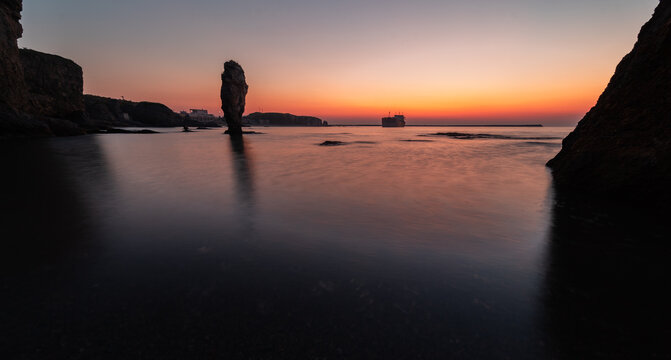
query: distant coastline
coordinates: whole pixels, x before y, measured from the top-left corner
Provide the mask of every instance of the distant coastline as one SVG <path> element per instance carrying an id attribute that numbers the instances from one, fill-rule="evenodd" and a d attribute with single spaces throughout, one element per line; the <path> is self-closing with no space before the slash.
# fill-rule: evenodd
<path id="1" fill-rule="evenodd" d="M 406 125 L 406 127 L 545 127 L 541 124 L 522 124 L 518 125 L 512 124 L 475 124 L 471 125 L 467 124 L 416 124 L 412 125 Z M 364 126 L 375 127 L 382 127 L 378 124 L 334 124 L 329 126 L 348 127 L 360 127 Z"/>

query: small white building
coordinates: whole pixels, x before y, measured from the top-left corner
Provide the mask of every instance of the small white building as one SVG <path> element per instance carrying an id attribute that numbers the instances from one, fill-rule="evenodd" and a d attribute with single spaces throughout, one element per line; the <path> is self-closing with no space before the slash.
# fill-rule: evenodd
<path id="1" fill-rule="evenodd" d="M 213 114 L 209 114 L 207 110 L 203 109 L 190 109 L 191 112 L 188 114 L 189 118 L 196 121 L 205 122 L 212 121 L 216 120 L 216 118 Z"/>

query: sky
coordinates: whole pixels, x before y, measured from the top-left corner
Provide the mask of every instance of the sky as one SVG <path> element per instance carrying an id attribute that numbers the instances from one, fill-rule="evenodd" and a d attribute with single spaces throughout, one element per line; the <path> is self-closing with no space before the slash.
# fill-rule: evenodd
<path id="1" fill-rule="evenodd" d="M 24 35 L 18 46 L 60 55 L 76 61 L 84 70 L 84 93 L 140 101 L 157 101 L 177 111 L 200 107 L 221 116 L 219 93 L 224 62 L 233 58 L 244 67 L 249 86 L 246 113 L 261 111 L 317 116 L 332 123 L 378 123 L 381 116 L 403 112 L 409 124 L 540 123 L 547 125 L 574 125 L 596 102 L 622 57 L 632 49 L 641 26 L 650 18 L 658 0 L 418 0 L 255 0 L 233 1 L 209 0 L 26 0 L 22 20 Z"/>

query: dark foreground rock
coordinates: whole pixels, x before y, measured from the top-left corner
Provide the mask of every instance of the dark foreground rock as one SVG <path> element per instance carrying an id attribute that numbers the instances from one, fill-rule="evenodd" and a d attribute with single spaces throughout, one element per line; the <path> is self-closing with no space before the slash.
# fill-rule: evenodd
<path id="1" fill-rule="evenodd" d="M 642 29 L 632 52 L 623 58 L 606 89 L 596 104 L 580 122 L 576 128 L 563 142 L 563 147 L 559 154 L 547 163 L 553 172 L 556 189 L 562 192 L 622 200 L 630 200 L 653 205 L 667 203 L 671 197 L 671 0 L 661 0 L 652 18 Z"/>
<path id="2" fill-rule="evenodd" d="M 301 116 L 285 113 L 266 113 L 256 112 L 248 115 L 243 118 L 243 123 L 247 125 L 266 126 L 325 126 L 325 124 L 320 118 L 309 116 Z"/>
<path id="3" fill-rule="evenodd" d="M 19 21 L 21 17 L 22 5 L 22 0 L 0 0 L 0 111 L 10 112 L 18 110 L 22 108 L 27 100 L 27 88 L 24 81 L 23 70 L 20 61 L 17 39 L 21 37 L 23 32 L 22 27 Z"/>
<path id="4" fill-rule="evenodd" d="M 19 137 L 81 135 L 87 133 L 100 133 L 111 127 L 128 126 L 181 126 L 183 120 L 165 105 L 148 102 L 137 103 L 83 95 L 83 79 L 82 68 L 74 62 L 59 56 L 26 49 L 18 49 L 17 40 L 22 34 L 22 28 L 20 23 L 22 4 L 21 0 L 0 0 L 0 137 Z"/>
<path id="5" fill-rule="evenodd" d="M 21 37 L 23 31 L 20 23 L 22 4 L 21 0 L 0 0 L 0 137 L 16 135 L 20 136 L 31 133 L 45 135 L 49 134 L 49 129 L 45 124 L 28 117 L 20 112 L 27 100 L 27 89 L 24 79 L 23 70 L 20 61 L 17 39 Z"/>
<path id="6" fill-rule="evenodd" d="M 242 135 L 242 117 L 245 107 L 245 100 L 248 89 L 243 68 L 236 62 L 231 60 L 225 63 L 224 67 L 224 71 L 221 76 L 222 84 L 220 95 L 222 103 L 222 108 L 228 127 L 227 133 L 235 136 Z"/>
<path id="7" fill-rule="evenodd" d="M 77 135 L 85 133 L 82 125 L 86 122 L 82 112 L 83 106 L 81 96 L 83 81 L 80 67 L 73 62 L 58 56 L 45 54 L 35 51 L 18 49 L 17 40 L 22 34 L 22 28 L 20 23 L 22 4 L 21 0 L 0 0 L 0 137 L 22 137 L 64 135 Z"/>

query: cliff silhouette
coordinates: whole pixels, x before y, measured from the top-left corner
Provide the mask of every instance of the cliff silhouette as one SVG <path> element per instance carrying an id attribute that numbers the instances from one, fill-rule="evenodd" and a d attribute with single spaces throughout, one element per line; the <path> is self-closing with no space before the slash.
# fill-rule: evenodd
<path id="1" fill-rule="evenodd" d="M 59 56 L 28 49 L 19 49 L 17 41 L 22 35 L 21 17 L 22 0 L 0 0 L 0 61 L 0 136 L 7 137 L 80 135 L 107 129 L 111 126 L 181 126 L 183 121 L 179 116 L 163 104 L 148 102 L 135 102 L 83 95 L 83 72 L 81 67 L 73 61 Z"/>
<path id="2" fill-rule="evenodd" d="M 671 101 L 671 0 L 661 0 L 651 20 L 643 26 L 633 49 L 619 64 L 610 82 L 596 104 L 579 123 L 574 131 L 563 140 L 562 151 L 547 164 L 552 170 L 556 190 L 567 194 L 618 201 L 622 200 L 653 205 L 666 204 L 671 198 Z"/>

